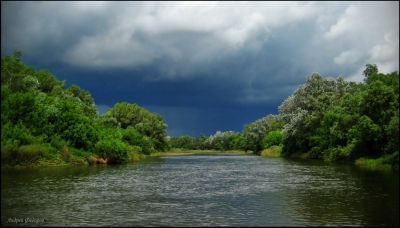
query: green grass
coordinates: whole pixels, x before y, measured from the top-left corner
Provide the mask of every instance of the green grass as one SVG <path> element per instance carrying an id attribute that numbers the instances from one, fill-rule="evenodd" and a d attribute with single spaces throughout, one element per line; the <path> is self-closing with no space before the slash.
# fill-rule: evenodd
<path id="1" fill-rule="evenodd" d="M 100 164 L 108 163 L 106 160 L 99 157 L 91 151 L 87 151 L 69 146 L 66 143 L 54 141 L 51 143 L 38 143 L 19 146 L 11 144 L 7 145 L 2 144 L 1 153 L 1 161 L 3 166 L 12 167 L 29 167 L 64 166 L 71 165 L 82 166 Z M 135 163 L 145 159 L 150 156 L 142 154 L 139 147 L 130 146 L 126 162 L 131 163 Z"/>
<path id="2" fill-rule="evenodd" d="M 143 154 L 137 152 L 132 151 L 128 152 L 129 163 L 130 162 L 131 162 L 135 163 L 140 161 L 146 158 L 147 156 Z"/>
<path id="3" fill-rule="evenodd" d="M 391 163 L 393 163 L 393 155 L 385 155 L 375 159 L 369 158 L 365 158 L 363 157 L 356 160 L 355 161 L 355 165 L 360 166 L 358 167 L 374 170 L 388 170 L 393 168 L 395 166 Z"/>
<path id="4" fill-rule="evenodd" d="M 263 150 L 261 153 L 261 156 L 266 157 L 281 157 L 282 147 L 280 146 L 272 146 L 268 148 Z"/>

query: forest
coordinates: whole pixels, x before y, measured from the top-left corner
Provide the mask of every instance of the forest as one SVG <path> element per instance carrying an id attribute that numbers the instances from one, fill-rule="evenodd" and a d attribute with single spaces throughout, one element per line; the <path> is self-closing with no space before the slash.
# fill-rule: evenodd
<path id="1" fill-rule="evenodd" d="M 379 73 L 377 65 L 367 64 L 364 73 L 364 81 L 360 83 L 346 81 L 343 77 L 327 78 L 315 73 L 308 77 L 307 81 L 301 85 L 278 107 L 279 115 L 269 115 L 246 125 L 241 133 L 229 131 L 225 132 L 218 132 L 212 136 L 195 138 L 188 136 L 182 136 L 171 139 L 170 143 L 172 147 L 180 147 L 188 149 L 249 150 L 259 155 L 291 157 L 310 159 L 319 159 L 327 161 L 354 161 L 359 164 L 373 166 L 383 164 L 398 167 L 399 161 L 399 76 L 397 72 L 387 74 Z"/>
<path id="2" fill-rule="evenodd" d="M 65 88 L 65 82 L 58 80 L 49 71 L 37 71 L 21 62 L 21 53 L 17 52 L 12 56 L 1 58 L 1 155 L 2 163 L 11 165 L 36 163 L 45 165 L 70 163 L 74 164 L 113 163 L 120 163 L 138 160 L 141 156 L 168 149 L 166 130 L 167 126 L 160 115 L 150 112 L 136 104 L 123 102 L 115 104 L 105 115 L 100 116 L 97 112 L 94 101 L 90 93 L 75 85 Z"/>
<path id="3" fill-rule="evenodd" d="M 208 150 L 237 150 L 250 151 L 256 155 L 293 157 L 331 161 L 354 161 L 360 164 L 385 164 L 398 167 L 399 155 L 399 77 L 398 72 L 386 74 L 380 73 L 376 65 L 367 64 L 364 73 L 364 81 L 360 83 L 345 81 L 343 77 L 331 78 L 314 73 L 278 107 L 279 115 L 268 115 L 245 126 L 242 132 L 226 131 L 217 131 L 214 135 L 195 137 L 185 135 L 171 138 L 167 134 L 167 125 L 159 114 L 150 112 L 137 104 L 124 102 L 117 103 L 102 116 L 97 112 L 95 103 L 90 93 L 75 85 L 68 86 L 46 70 L 38 71 L 22 62 L 20 52 L 15 52 L 13 56 L 5 56 L 1 60 L 1 163 L 12 166 L 19 165 L 51 165 L 74 164 L 122 163 L 139 160 L 149 155 L 173 149 Z"/>

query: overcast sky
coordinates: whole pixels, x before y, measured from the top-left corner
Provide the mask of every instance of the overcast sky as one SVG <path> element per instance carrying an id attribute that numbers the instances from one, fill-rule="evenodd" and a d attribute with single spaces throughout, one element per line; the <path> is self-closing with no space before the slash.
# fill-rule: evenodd
<path id="1" fill-rule="evenodd" d="M 276 114 L 278 105 L 314 72 L 318 72 L 324 76 L 336 77 L 340 75 L 349 80 L 362 81 L 362 71 L 367 63 L 375 63 L 382 72 L 391 72 L 399 69 L 399 2 L 7 2 L 1 1 L 1 56 L 12 54 L 14 50 L 22 50 L 24 62 L 38 69 L 47 68 L 60 79 L 70 84 L 76 84 L 92 93 L 99 110 L 103 112 L 115 103 L 122 101 L 136 103 L 162 115 L 169 126 L 168 133 L 173 136 L 184 134 L 194 135 L 211 134 L 218 130 L 230 130 L 241 131 L 244 125 L 268 114 Z"/>

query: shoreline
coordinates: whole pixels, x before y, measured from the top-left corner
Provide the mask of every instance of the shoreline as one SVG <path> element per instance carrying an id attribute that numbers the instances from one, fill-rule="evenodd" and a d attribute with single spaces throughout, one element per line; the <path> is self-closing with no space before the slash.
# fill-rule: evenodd
<path id="1" fill-rule="evenodd" d="M 251 152 L 248 152 L 236 150 L 223 151 L 213 150 L 188 150 L 174 149 L 169 151 L 163 152 L 156 152 L 149 155 L 137 154 L 133 157 L 127 162 L 122 164 L 134 164 L 150 159 L 160 157 L 182 156 L 201 155 L 226 155 L 230 156 L 245 155 L 255 155 Z M 48 160 L 46 159 L 40 160 L 34 163 L 18 164 L 13 165 L 4 163 L 1 164 L 1 169 L 15 169 L 36 168 L 59 167 L 84 167 L 99 166 L 116 165 L 120 164 L 116 164 L 98 163 L 90 161 L 91 158 L 84 158 L 82 157 L 80 162 L 69 161 L 65 161 L 60 158 L 58 159 Z"/>
<path id="2" fill-rule="evenodd" d="M 245 155 L 250 156 L 258 156 L 266 158 L 285 158 L 280 153 L 275 154 L 265 153 L 265 149 L 259 156 L 250 151 L 232 150 L 225 151 L 215 150 L 195 150 L 173 149 L 165 152 L 156 152 L 149 155 L 138 154 L 125 163 L 120 163 L 123 164 L 135 164 L 154 158 L 158 158 L 167 157 L 204 155 L 205 156 L 209 155 L 214 156 L 241 156 Z M 60 159 L 55 159 L 53 160 L 41 160 L 35 163 L 10 165 L 5 163 L 1 165 L 1 170 L 10 169 L 42 168 L 57 167 L 88 167 L 116 165 L 120 165 L 120 164 L 92 163 L 88 161 L 84 162 L 64 161 Z M 344 162 L 362 169 L 375 170 L 398 170 L 399 166 L 393 166 L 379 162 L 382 158 L 374 159 L 360 158 L 353 161 Z M 301 154 L 297 154 L 297 156 L 290 156 L 286 158 L 307 161 L 319 160 L 325 162 L 331 162 L 318 159 L 311 159 Z"/>
<path id="3" fill-rule="evenodd" d="M 175 149 L 177 150 L 173 150 L 164 152 L 158 152 L 154 154 L 153 154 L 149 156 L 160 157 L 179 156 L 202 155 L 226 155 L 230 156 L 241 155 L 255 155 L 251 152 L 248 152 L 236 150 L 221 151 L 217 150 L 185 150 Z"/>

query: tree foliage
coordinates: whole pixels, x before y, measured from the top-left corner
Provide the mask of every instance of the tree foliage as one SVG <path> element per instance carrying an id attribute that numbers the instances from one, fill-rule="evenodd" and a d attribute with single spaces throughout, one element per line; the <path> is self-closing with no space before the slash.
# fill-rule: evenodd
<path id="1" fill-rule="evenodd" d="M 19 159 L 19 161 L 37 161 L 37 155 L 41 158 L 69 157 L 64 155 L 70 153 L 68 147 L 73 151 L 80 150 L 89 151 L 108 159 L 112 163 L 126 162 L 130 148 L 134 148 L 138 151 L 147 154 L 167 148 L 166 135 L 166 124 L 158 114 L 152 113 L 136 104 L 131 104 L 124 102 L 118 103 L 104 116 L 98 116 L 94 100 L 89 92 L 75 85 L 65 88 L 65 83 L 59 80 L 48 71 L 37 71 L 21 62 L 21 53 L 17 52 L 12 56 L 7 56 L 1 59 L 1 124 L 2 136 L 1 141 L 2 151 L 2 162 L 11 163 L 10 159 L 25 155 L 30 156 L 28 150 L 38 151 L 33 159 Z M 54 154 L 47 156 L 50 151 L 59 151 Z"/>
<path id="2" fill-rule="evenodd" d="M 265 136 L 262 142 L 264 148 L 268 148 L 272 146 L 278 146 L 282 144 L 283 135 L 281 131 L 279 130 L 274 130 L 276 131 L 271 131 L 267 134 Z"/>
<path id="3" fill-rule="evenodd" d="M 280 116 L 274 115 L 269 115 L 245 126 L 243 133 L 244 136 L 246 140 L 246 150 L 250 150 L 256 153 L 259 153 L 263 148 L 263 141 L 265 137 L 269 132 L 281 129 L 283 125 L 283 123 Z"/>
<path id="4" fill-rule="evenodd" d="M 335 79 L 323 77 L 315 73 L 279 106 L 279 115 L 269 115 L 246 125 L 242 132 L 226 131 L 217 131 L 214 135 L 197 137 L 185 136 L 174 137 L 169 140 L 166 131 L 167 125 L 161 116 L 135 104 L 124 102 L 117 103 L 103 116 L 98 115 L 94 101 L 90 93 L 75 85 L 66 88 L 64 82 L 59 80 L 48 71 L 37 71 L 21 62 L 21 52 L 17 52 L 12 56 L 1 58 L 1 152 L 2 162 L 10 164 L 36 162 L 42 159 L 70 158 L 72 151 L 88 151 L 87 153 L 102 157 L 112 163 L 127 162 L 136 153 L 148 154 L 170 148 L 230 150 L 250 150 L 259 155 L 261 150 L 274 147 L 282 151 L 283 156 L 302 154 L 312 158 L 330 160 L 346 160 L 355 159 L 365 156 L 374 158 L 384 157 L 383 161 L 398 164 L 399 144 L 399 72 L 384 74 L 380 73 L 376 65 L 367 64 L 363 73 L 365 77 L 362 83 L 349 82 L 340 77 Z"/>
<path id="5" fill-rule="evenodd" d="M 126 129 L 130 127 L 136 130 L 140 134 L 149 138 L 153 141 L 156 150 L 162 150 L 167 147 L 166 134 L 166 130 L 167 126 L 166 124 L 160 115 L 152 113 L 136 104 L 131 104 L 124 102 L 115 104 L 106 114 L 105 117 L 109 123 L 113 121 L 115 125 L 123 129 Z"/>
<path id="6" fill-rule="evenodd" d="M 346 82 L 341 77 L 335 80 L 323 78 L 314 74 L 288 98 L 279 106 L 280 114 L 285 122 L 283 142 L 283 154 L 288 155 L 299 153 L 306 153 L 309 157 L 330 160 L 355 159 L 363 156 L 372 157 L 377 157 L 389 154 L 397 154 L 397 164 L 399 143 L 398 137 L 399 120 L 399 79 L 398 72 L 387 74 L 379 73 L 376 65 L 368 64 L 364 72 L 365 79 L 363 83 Z"/>

